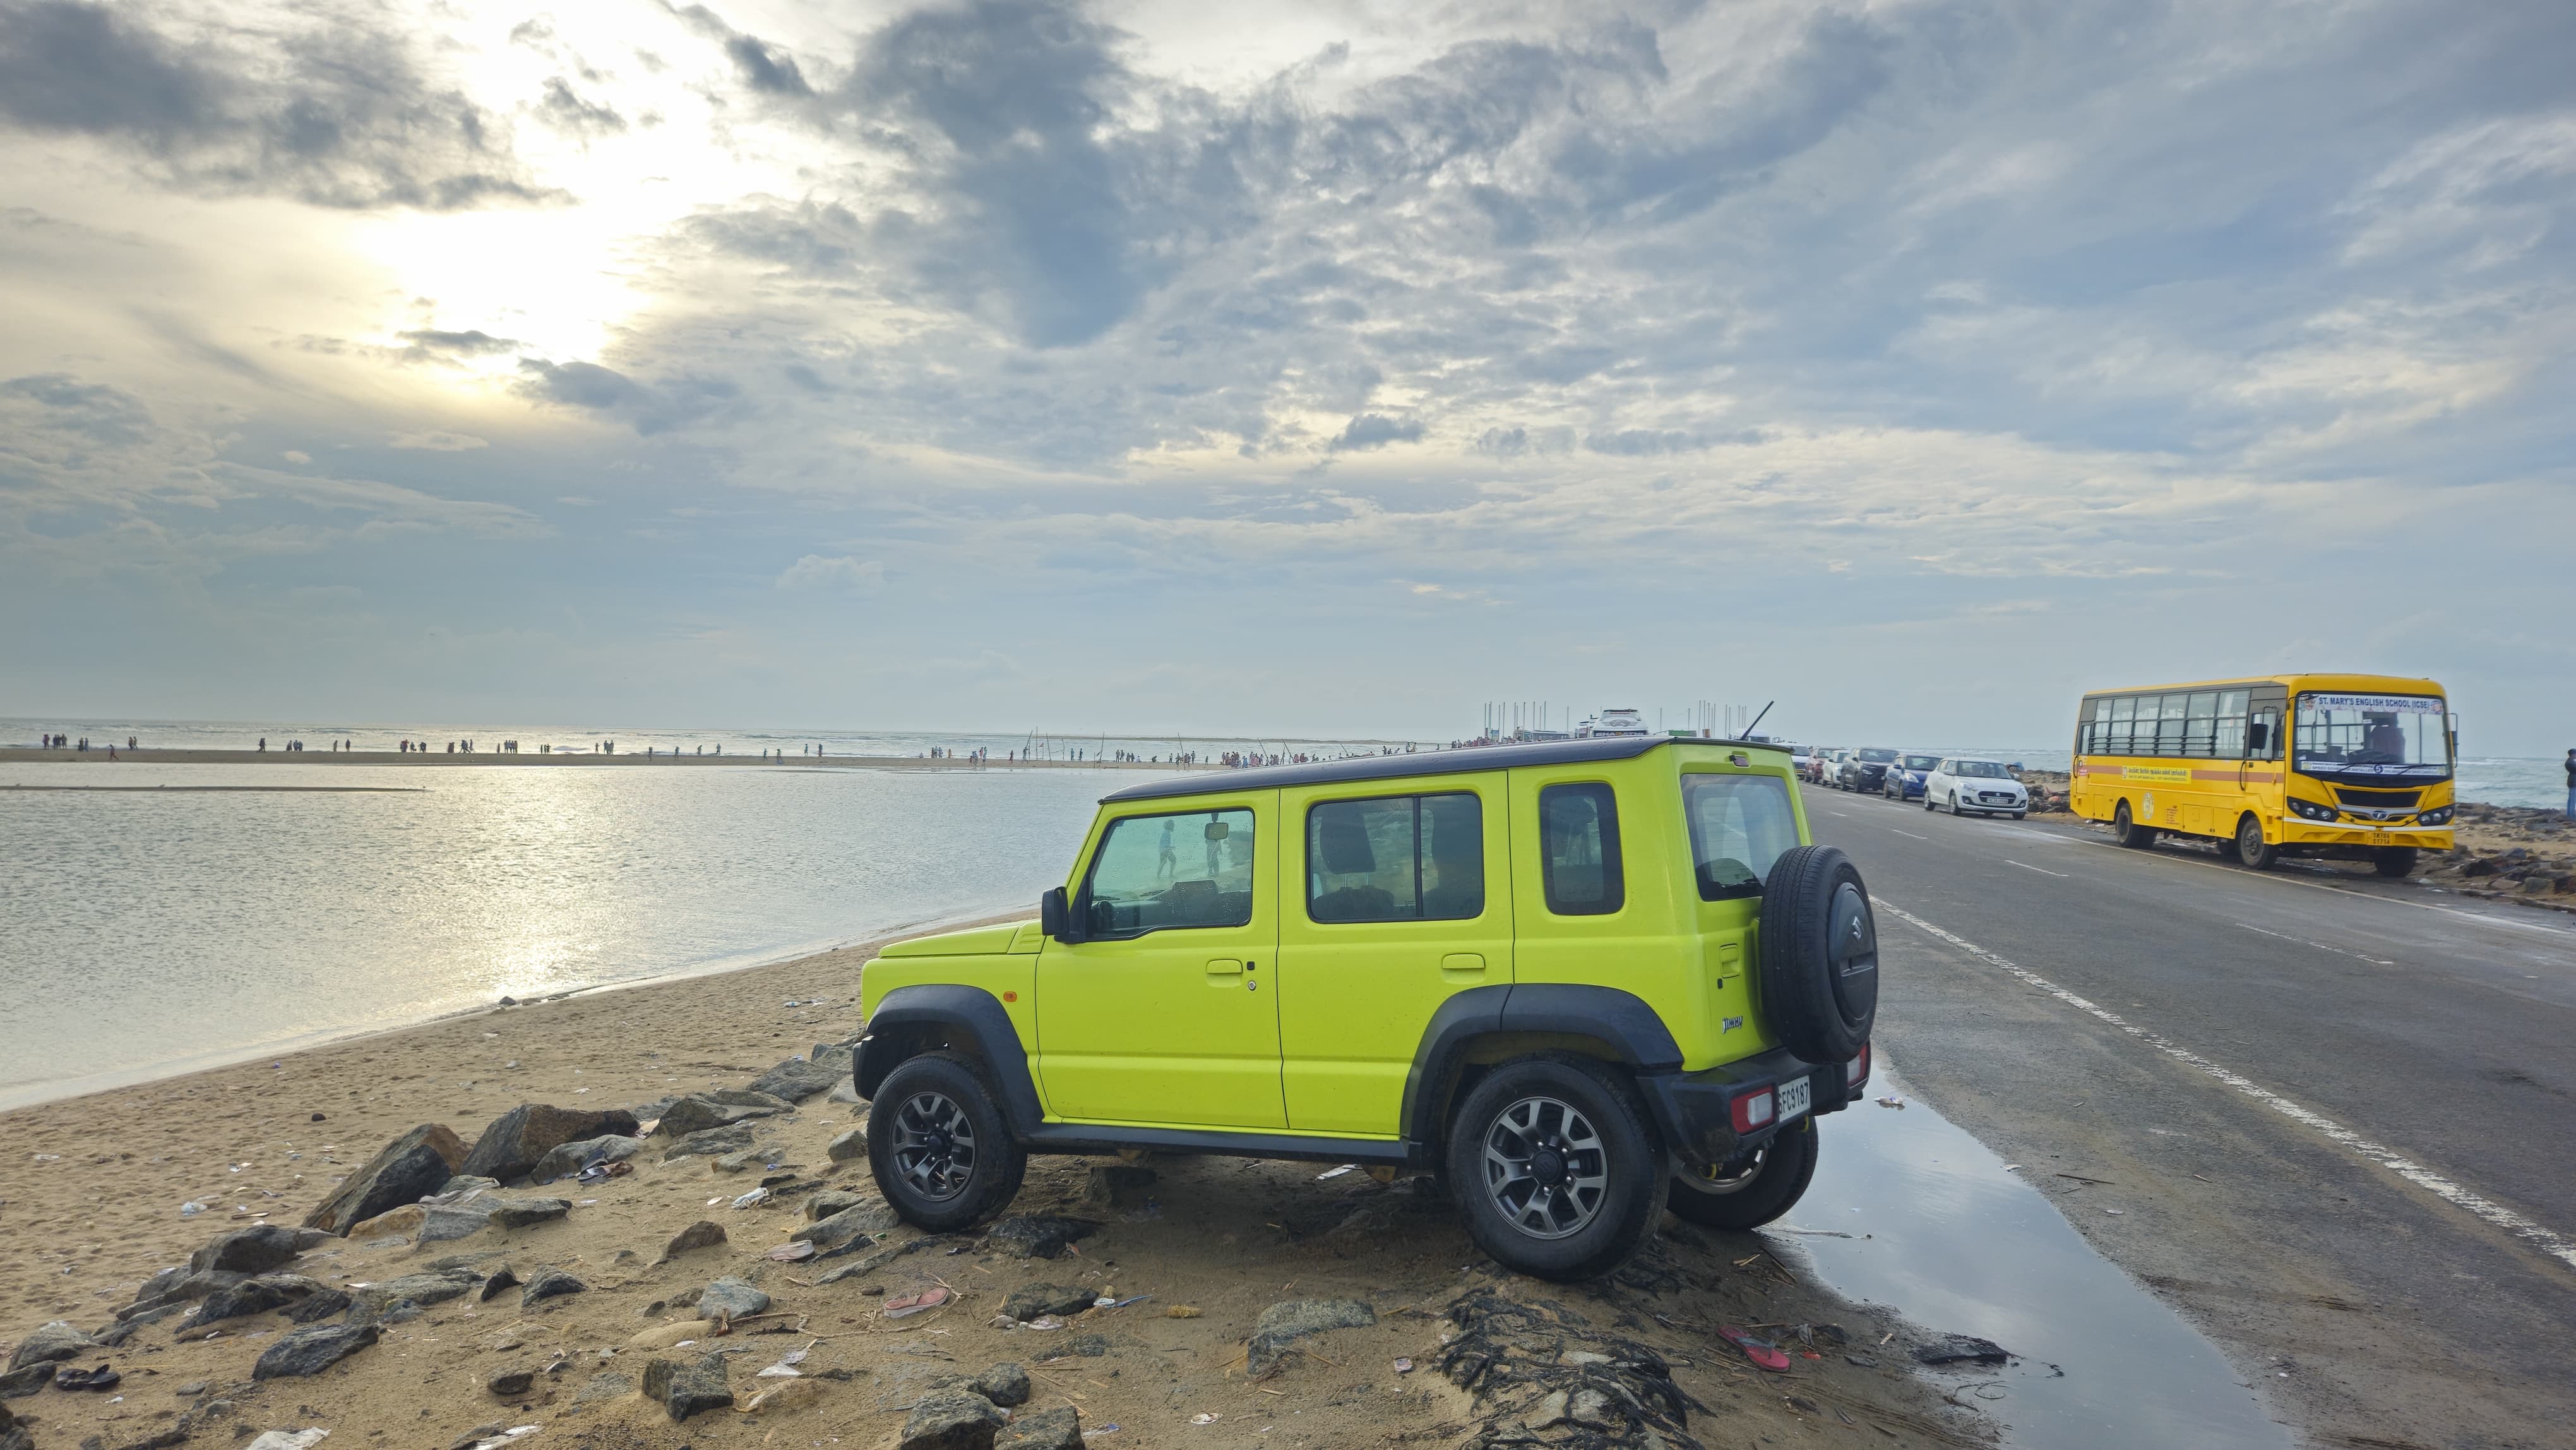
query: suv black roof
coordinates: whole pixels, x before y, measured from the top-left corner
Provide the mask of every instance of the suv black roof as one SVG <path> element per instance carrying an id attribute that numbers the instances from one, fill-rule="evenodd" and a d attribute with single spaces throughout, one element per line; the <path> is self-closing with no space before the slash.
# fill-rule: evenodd
<path id="1" fill-rule="evenodd" d="M 1196 795 L 1236 789 L 1260 789 L 1634 758 L 1658 747 L 1676 744 L 1721 745 L 1786 752 L 1785 746 L 1759 741 L 1662 736 L 1602 738 L 1495 747 L 1461 747 L 1429 753 L 1363 757 L 1348 760 L 1240 770 L 1218 776 L 1204 773 L 1161 779 L 1126 788 L 1101 798 L 1104 803 Z"/>

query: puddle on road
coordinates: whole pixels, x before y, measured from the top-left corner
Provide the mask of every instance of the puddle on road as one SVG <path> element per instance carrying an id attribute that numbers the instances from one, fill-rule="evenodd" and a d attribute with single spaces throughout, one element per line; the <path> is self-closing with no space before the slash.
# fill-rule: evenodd
<path id="1" fill-rule="evenodd" d="M 1872 1081 L 1872 1098 L 1897 1093 L 1909 1103 L 1901 1112 L 1864 1102 L 1821 1121 L 1822 1153 L 1812 1186 L 1796 1209 L 1765 1237 L 1803 1253 L 1823 1281 L 1848 1298 L 1889 1306 L 1926 1331 L 1980 1335 L 2024 1356 L 2006 1368 L 1924 1371 L 2006 1427 L 2006 1443 L 2034 1450 L 2166 1450 L 2175 1445 L 2285 1450 L 2293 1443 L 2211 1343 L 2084 1242 L 2046 1198 L 1975 1138 L 1914 1098 L 1881 1054 Z M 2121 1206 L 2112 1189 L 2091 1189 L 2095 1209 Z M 1831 1230 L 1852 1238 L 1777 1232 L 1788 1229 Z"/>

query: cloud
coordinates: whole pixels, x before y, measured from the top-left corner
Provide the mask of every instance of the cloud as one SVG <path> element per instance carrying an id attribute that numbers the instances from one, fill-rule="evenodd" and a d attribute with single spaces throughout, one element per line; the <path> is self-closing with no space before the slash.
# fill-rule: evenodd
<path id="1" fill-rule="evenodd" d="M 522 394 L 533 399 L 617 418 L 630 423 L 637 433 L 648 436 L 695 424 L 731 407 L 741 396 L 740 387 L 727 378 L 683 375 L 658 385 L 645 385 L 614 369 L 584 361 L 557 364 L 545 359 L 522 357 L 519 364 Z"/>
<path id="2" fill-rule="evenodd" d="M 397 432 L 390 436 L 387 445 L 395 449 L 437 452 L 458 452 L 482 449 L 488 446 L 487 441 L 479 437 L 447 431 L 432 430 L 416 432 Z"/>
<path id="3" fill-rule="evenodd" d="M 612 107 L 587 101 L 580 97 L 565 78 L 556 75 L 545 82 L 542 97 L 535 108 L 539 117 L 558 130 L 585 137 L 618 133 L 628 129 L 626 119 Z"/>
<path id="4" fill-rule="evenodd" d="M 0 122 L 24 131 L 92 136 L 132 151 L 149 171 L 188 191 L 280 193 L 319 206 L 356 209 L 404 207 L 435 211 L 553 199 L 556 194 L 529 181 L 499 123 L 463 94 L 425 78 L 407 42 L 364 13 L 346 12 L 302 23 L 195 29 L 184 41 L 150 27 L 139 8 L 61 0 L 0 0 Z"/>
<path id="5" fill-rule="evenodd" d="M 781 590 L 798 591 L 839 590 L 874 593 L 885 584 L 885 569 L 881 562 L 860 560 L 850 557 L 829 557 L 809 554 L 801 557 L 777 578 L 775 587 Z"/>
<path id="6" fill-rule="evenodd" d="M 434 359 L 443 361 L 497 355 L 512 352 L 524 345 L 516 340 L 493 336 L 478 329 L 457 331 L 427 330 L 407 330 L 396 334 L 410 345 L 402 353 L 407 360 L 417 361 Z"/>
<path id="7" fill-rule="evenodd" d="M 1336 451 L 1374 449 L 1393 442 L 1416 442 L 1424 436 L 1425 428 L 1419 420 L 1393 418 L 1378 414 L 1363 414 L 1353 417 L 1329 446 Z"/>

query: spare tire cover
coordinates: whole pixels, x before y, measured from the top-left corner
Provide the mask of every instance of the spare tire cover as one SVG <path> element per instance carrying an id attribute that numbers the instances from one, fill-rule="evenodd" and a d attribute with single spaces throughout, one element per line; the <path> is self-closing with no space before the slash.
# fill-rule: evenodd
<path id="1" fill-rule="evenodd" d="M 1878 985 L 1878 953 L 1873 913 L 1861 875 L 1841 850 L 1828 846 L 1799 846 L 1781 854 L 1766 879 L 1760 923 L 1758 1006 L 1772 1038 L 1805 1061 L 1843 1062 L 1858 1054 L 1873 1029 Z"/>

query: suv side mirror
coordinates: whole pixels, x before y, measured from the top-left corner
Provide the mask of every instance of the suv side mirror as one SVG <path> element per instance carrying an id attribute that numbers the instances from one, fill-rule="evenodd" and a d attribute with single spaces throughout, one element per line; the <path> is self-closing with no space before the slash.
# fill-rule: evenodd
<path id="1" fill-rule="evenodd" d="M 1044 934 L 1061 942 L 1072 943 L 1081 940 L 1075 930 L 1067 894 L 1063 887 L 1055 887 L 1043 893 L 1040 900 L 1040 926 Z"/>

